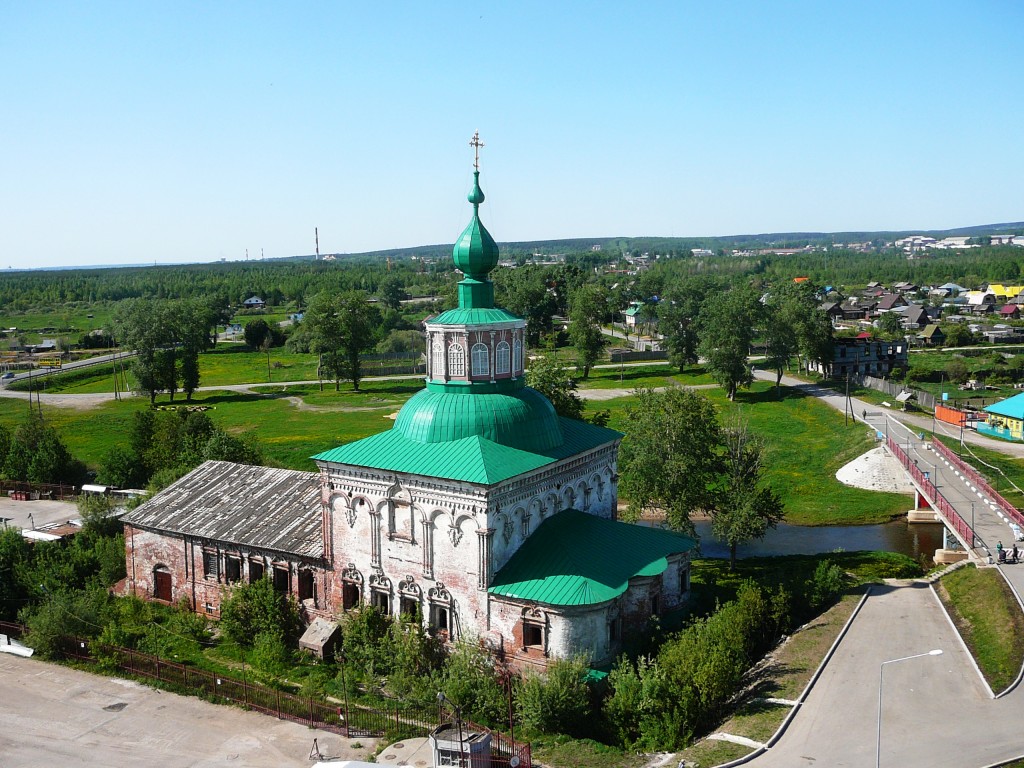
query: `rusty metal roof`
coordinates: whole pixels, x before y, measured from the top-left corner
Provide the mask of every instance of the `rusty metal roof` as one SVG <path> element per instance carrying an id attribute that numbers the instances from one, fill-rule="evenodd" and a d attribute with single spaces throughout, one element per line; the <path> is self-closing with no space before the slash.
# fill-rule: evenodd
<path id="1" fill-rule="evenodd" d="M 207 461 L 122 518 L 125 523 L 145 528 L 310 557 L 322 557 L 323 545 L 319 474 L 217 461 Z"/>

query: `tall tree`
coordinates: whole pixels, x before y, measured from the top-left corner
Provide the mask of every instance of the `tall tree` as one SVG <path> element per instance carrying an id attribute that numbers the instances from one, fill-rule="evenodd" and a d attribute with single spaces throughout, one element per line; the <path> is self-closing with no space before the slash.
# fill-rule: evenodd
<path id="1" fill-rule="evenodd" d="M 405 287 L 402 281 L 397 275 L 389 274 L 382 279 L 378 287 L 378 296 L 386 308 L 393 310 L 399 310 L 402 301 L 406 295 Z"/>
<path id="2" fill-rule="evenodd" d="M 705 275 L 686 278 L 673 284 L 662 298 L 657 307 L 659 331 L 664 337 L 671 362 L 679 368 L 681 373 L 688 366 L 698 363 L 698 336 L 697 331 L 701 308 L 706 298 L 718 296 L 718 283 Z"/>
<path id="3" fill-rule="evenodd" d="M 632 405 L 626 409 L 625 436 L 619 456 L 622 494 L 629 499 L 628 515 L 636 520 L 644 511 L 663 511 L 671 528 L 692 534 L 694 530 L 690 515 L 699 511 L 709 511 L 715 508 L 714 483 L 719 473 L 721 436 L 715 408 L 709 399 L 691 389 L 675 387 L 658 392 L 648 389 L 637 389 Z"/>
<path id="4" fill-rule="evenodd" d="M 578 369 L 582 369 L 583 379 L 589 378 L 590 369 L 599 358 L 604 348 L 604 336 L 601 329 L 601 324 L 608 310 L 606 295 L 602 288 L 595 284 L 586 284 L 577 289 L 571 298 L 569 316 L 569 335 L 576 351 Z"/>
<path id="5" fill-rule="evenodd" d="M 381 318 L 380 312 L 374 305 L 368 304 L 366 295 L 362 292 L 354 291 L 341 295 L 338 305 L 338 318 L 340 333 L 340 352 L 343 363 L 344 377 L 352 381 L 354 390 L 359 392 L 359 384 L 362 377 L 360 355 L 374 348 L 377 342 L 376 333 L 380 326 Z"/>
<path id="6" fill-rule="evenodd" d="M 750 434 L 745 423 L 738 419 L 722 431 L 724 450 L 721 456 L 721 473 L 717 488 L 715 504 L 712 513 L 712 533 L 728 545 L 730 550 L 730 568 L 735 567 L 738 546 L 752 539 L 761 539 L 769 529 L 775 528 L 784 518 L 783 504 L 777 494 L 763 482 L 763 465 L 764 445 L 762 440 Z"/>
<path id="7" fill-rule="evenodd" d="M 760 317 L 762 307 L 756 294 L 748 288 L 735 288 L 706 303 L 702 309 L 699 326 L 699 338 L 698 353 L 707 361 L 706 366 L 711 375 L 725 390 L 729 399 L 734 400 L 738 388 L 749 386 L 753 379 L 751 368 L 747 360 L 754 334 L 754 328 Z"/>

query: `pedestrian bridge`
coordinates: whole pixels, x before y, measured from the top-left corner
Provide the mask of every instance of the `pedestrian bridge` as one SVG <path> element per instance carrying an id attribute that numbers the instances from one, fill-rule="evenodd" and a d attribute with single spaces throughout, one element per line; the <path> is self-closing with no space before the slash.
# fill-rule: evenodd
<path id="1" fill-rule="evenodd" d="M 993 562 L 998 542 L 1008 549 L 1024 527 L 1024 514 L 1003 497 L 978 471 L 935 437 L 927 439 L 886 414 L 879 414 L 886 418 L 884 436 L 887 451 L 902 464 L 915 489 L 915 511 L 931 510 L 945 527 L 945 548 L 950 562 L 965 556 L 983 562 Z M 877 430 L 877 426 L 866 419 L 867 423 Z M 891 420 L 894 429 L 888 429 Z"/>

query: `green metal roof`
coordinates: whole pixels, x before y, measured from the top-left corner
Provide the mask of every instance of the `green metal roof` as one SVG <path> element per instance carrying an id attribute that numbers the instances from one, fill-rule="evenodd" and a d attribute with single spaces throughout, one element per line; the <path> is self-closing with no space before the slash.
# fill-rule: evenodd
<path id="1" fill-rule="evenodd" d="M 692 549 L 697 544 L 692 538 L 670 531 L 613 521 L 568 508 L 544 521 L 496 575 L 488 591 L 493 595 L 564 606 L 592 605 L 612 600 L 625 592 L 631 577 L 660 575 L 667 567 L 667 556 Z"/>
<path id="2" fill-rule="evenodd" d="M 432 324 L 462 325 L 489 324 L 522 321 L 519 317 L 501 308 L 489 307 L 476 307 L 466 308 L 460 307 L 446 311 L 429 321 Z"/>
<path id="3" fill-rule="evenodd" d="M 533 452 L 500 444 L 478 435 L 442 442 L 423 443 L 409 438 L 397 428 L 314 455 L 313 460 L 483 484 L 493 484 L 599 446 L 621 439 L 621 433 L 586 423 L 563 418 L 559 420 L 563 439 L 561 444 L 546 450 Z"/>
<path id="4" fill-rule="evenodd" d="M 640 307 L 634 306 L 624 311 L 624 315 L 629 316 L 636 316 L 640 311 Z"/>
<path id="5" fill-rule="evenodd" d="M 426 389 L 416 394 L 403 406 L 396 420 L 394 429 L 410 439 L 422 443 L 434 443 L 458 440 L 476 435 L 503 445 L 533 452 L 546 450 L 562 444 L 562 434 L 558 418 L 551 403 L 540 393 L 530 388 L 523 388 L 508 393 L 444 392 Z"/>
<path id="6" fill-rule="evenodd" d="M 1016 419 L 1024 419 L 1024 393 L 1022 393 L 984 408 L 985 412 Z"/>

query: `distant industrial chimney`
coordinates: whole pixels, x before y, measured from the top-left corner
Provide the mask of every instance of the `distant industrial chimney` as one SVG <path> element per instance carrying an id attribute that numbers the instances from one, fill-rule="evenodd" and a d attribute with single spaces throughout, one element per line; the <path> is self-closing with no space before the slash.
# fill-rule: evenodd
<path id="1" fill-rule="evenodd" d="M 320 260 L 319 250 L 318 235 L 318 228 L 315 227 L 315 235 L 316 251 L 316 255 L 315 260 L 318 261 Z"/>

